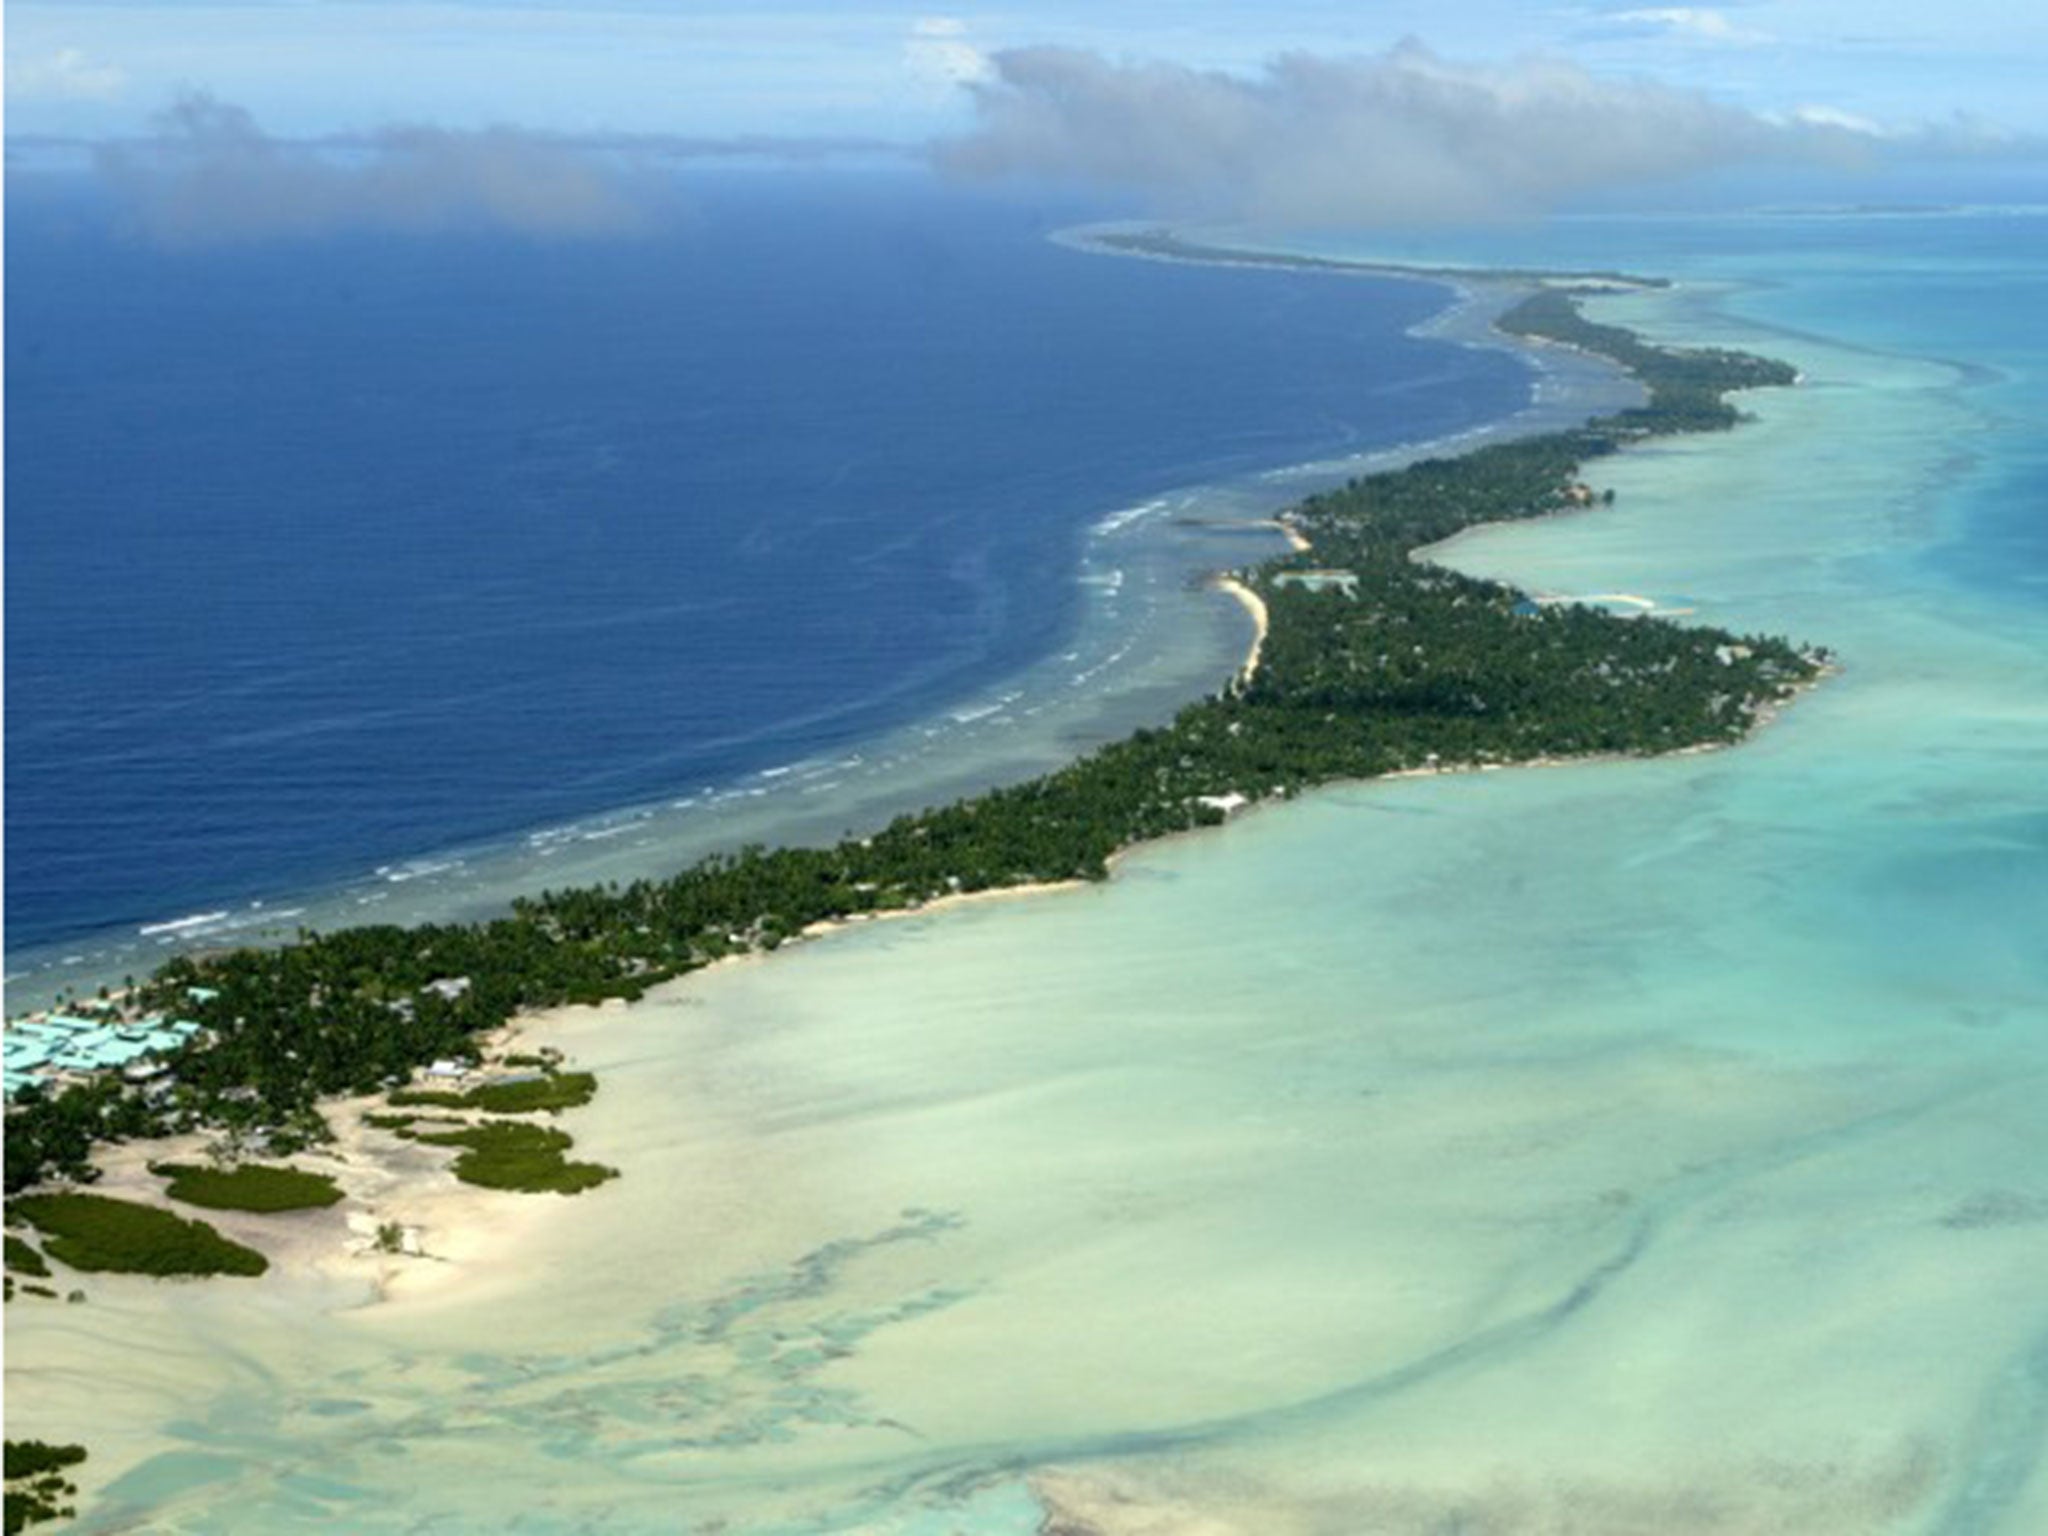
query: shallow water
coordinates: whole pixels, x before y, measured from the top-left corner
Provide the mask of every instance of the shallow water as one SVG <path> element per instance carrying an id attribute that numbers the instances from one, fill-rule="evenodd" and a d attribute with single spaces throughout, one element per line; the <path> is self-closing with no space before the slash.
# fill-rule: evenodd
<path id="1" fill-rule="evenodd" d="M 1666 444 L 1598 467 L 1614 508 L 1461 539 L 1447 559 L 1549 591 L 1636 591 L 1739 629 L 1787 630 L 1837 649 L 1845 670 L 1736 752 L 1338 788 L 1134 855 L 1110 885 L 869 925 L 553 1028 L 606 1087 L 572 1128 L 627 1177 L 528 1230 L 513 1268 L 446 1302 L 353 1312 L 303 1332 L 295 1297 L 252 1315 L 220 1289 L 110 1291 L 106 1306 L 36 1314 L 27 1334 L 69 1327 L 160 1364 L 128 1409 L 138 1448 L 177 1446 L 116 1483 L 83 1528 L 120 1529 L 124 1504 L 191 1529 L 652 1530 L 1031 1532 L 1046 1499 L 1107 1531 L 2028 1532 L 2047 1527 L 2048 1139 L 2038 1109 L 2048 1054 L 2048 612 L 2012 568 L 1984 581 L 1956 554 L 1996 520 L 2043 386 L 2037 355 L 1965 331 L 1914 334 L 1873 272 L 1864 231 L 1755 256 L 1779 287 L 1740 284 L 1751 258 L 1698 257 L 1729 280 L 1607 306 L 1631 324 L 1790 356 L 1807 383 L 1754 398 L 1758 420 L 1733 437 Z M 83 1386 L 19 1374 L 10 1385 L 78 1414 Z M 1808 334 L 1801 296 L 1852 345 Z M 1985 283 L 1983 230 L 1956 241 Z M 1839 302 L 1844 273 L 1870 287 L 1860 307 Z"/>

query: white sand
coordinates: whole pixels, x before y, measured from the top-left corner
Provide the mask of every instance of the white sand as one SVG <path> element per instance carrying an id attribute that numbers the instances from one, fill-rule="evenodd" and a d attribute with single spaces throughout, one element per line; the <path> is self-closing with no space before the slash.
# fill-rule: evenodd
<path id="1" fill-rule="evenodd" d="M 1217 589 L 1228 594 L 1244 608 L 1253 621 L 1255 633 L 1248 655 L 1238 674 L 1239 685 L 1247 684 L 1256 676 L 1270 625 L 1268 608 L 1262 597 L 1248 585 L 1230 576 L 1221 576 L 1213 582 Z M 1307 548 L 1305 539 L 1296 548 Z"/>

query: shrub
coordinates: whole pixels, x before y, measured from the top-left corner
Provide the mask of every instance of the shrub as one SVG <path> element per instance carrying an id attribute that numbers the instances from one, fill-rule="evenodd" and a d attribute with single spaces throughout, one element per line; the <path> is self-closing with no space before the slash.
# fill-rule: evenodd
<path id="1" fill-rule="evenodd" d="M 332 1206 L 344 1197 L 331 1177 L 289 1167 L 248 1164 L 226 1169 L 168 1163 L 150 1164 L 151 1171 L 170 1180 L 167 1191 L 171 1198 L 196 1206 L 267 1213 Z"/>
<path id="2" fill-rule="evenodd" d="M 552 1073 L 544 1077 L 514 1082 L 485 1084 L 467 1094 L 468 1106 L 488 1112 L 505 1114 L 544 1111 L 552 1113 L 588 1104 L 596 1092 L 596 1079 L 591 1073 Z"/>
<path id="3" fill-rule="evenodd" d="M 388 1094 L 388 1102 L 395 1107 L 427 1106 L 449 1108 L 467 1108 L 467 1095 L 443 1090 L 398 1089 Z"/>
<path id="4" fill-rule="evenodd" d="M 596 1078 L 590 1073 L 548 1073 L 543 1076 L 510 1082 L 486 1083 L 460 1094 L 443 1090 L 397 1090 L 387 1097 L 393 1107 L 432 1107 L 479 1110 L 492 1113 L 507 1114 L 546 1111 L 550 1113 L 587 1104 L 596 1092 Z"/>
<path id="5" fill-rule="evenodd" d="M 509 1122 L 494 1122 L 458 1130 L 418 1134 L 416 1139 L 425 1144 L 464 1148 L 453 1164 L 453 1171 L 460 1180 L 485 1187 L 530 1192 L 579 1193 L 616 1176 L 616 1170 L 592 1163 L 567 1161 L 562 1154 L 574 1143 L 565 1133 L 542 1126 Z"/>
<path id="6" fill-rule="evenodd" d="M 76 1486 L 62 1476 L 63 1470 L 87 1459 L 85 1448 L 75 1445 L 52 1446 L 39 1441 L 10 1441 L 5 1441 L 5 1531 L 11 1536 L 33 1524 L 72 1516 L 71 1507 L 65 1501 L 76 1494 Z"/>
<path id="7" fill-rule="evenodd" d="M 4 1240 L 6 1269 L 33 1276 L 46 1277 L 50 1272 L 42 1254 L 24 1239 L 8 1233 Z"/>
<path id="8" fill-rule="evenodd" d="M 224 1274 L 254 1277 L 269 1267 L 264 1255 L 227 1239 L 203 1221 L 183 1219 L 161 1208 L 94 1194 L 64 1193 L 17 1197 L 14 1208 L 44 1235 L 46 1253 L 75 1269 L 171 1276 Z"/>
<path id="9" fill-rule="evenodd" d="M 4 1444 L 4 1477 L 9 1481 L 57 1472 L 84 1461 L 87 1453 L 81 1445 L 52 1445 L 36 1440 L 6 1440 Z"/>

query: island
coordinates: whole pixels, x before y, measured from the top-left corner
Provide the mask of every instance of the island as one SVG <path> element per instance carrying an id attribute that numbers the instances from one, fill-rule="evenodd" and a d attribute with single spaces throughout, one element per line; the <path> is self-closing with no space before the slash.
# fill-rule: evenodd
<path id="1" fill-rule="evenodd" d="M 1226 578 L 1260 619 L 1257 661 L 1158 728 L 1142 730 L 1046 776 L 913 814 L 829 847 L 748 848 L 708 857 L 670 878 L 536 894 L 490 922 L 304 932 L 279 947 L 173 959 L 118 1001 L 126 1015 L 182 1015 L 195 1025 L 147 1085 L 110 1072 L 52 1091 L 35 1082 L 15 1093 L 7 1117 L 6 1193 L 92 1181 L 97 1144 L 213 1128 L 276 1157 L 330 1139 L 322 1101 L 397 1090 L 431 1062 L 477 1063 L 480 1040 L 527 1010 L 624 998 L 734 955 L 769 950 L 825 926 L 977 893 L 1106 878 L 1118 853 L 1150 840 L 1217 824 L 1245 807 L 1339 780 L 1715 748 L 1736 743 L 1829 666 L 1824 650 L 1588 604 L 1549 602 L 1429 562 L 1430 547 L 1479 524 L 1554 516 L 1588 504 L 1585 466 L 1649 437 L 1732 428 L 1741 418 L 1728 394 L 1795 382 L 1787 364 L 1723 349 L 1673 349 L 1586 319 L 1567 286 L 1539 284 L 1496 322 L 1508 335 L 1580 348 L 1615 361 L 1646 386 L 1648 403 L 1582 424 L 1357 478 L 1279 513 L 1293 549 Z M 417 1132 L 418 1140 L 454 1147 L 491 1182 L 522 1182 L 502 1165 L 547 1167 L 531 1188 L 591 1188 L 610 1171 L 559 1162 L 566 1132 L 467 1125 Z M 519 1108 L 575 1101 L 581 1082 L 513 1093 Z M 1193 260 L 1207 248 L 1173 245 L 1172 255 Z"/>
<path id="2" fill-rule="evenodd" d="M 1482 279 L 1492 283 L 1511 282 L 1588 292 L 1670 288 L 1668 279 L 1609 270 L 1569 271 L 1515 268 L 1473 268 L 1335 257 L 1237 247 L 1192 240 L 1172 229 L 1105 226 L 1080 231 L 1071 242 L 1083 249 L 1096 248 L 1124 255 L 1201 264 L 1281 268 L 1339 274 L 1390 276 L 1447 280 Z"/>
<path id="3" fill-rule="evenodd" d="M 1730 394 L 1797 381 L 1786 364 L 1726 349 L 1663 347 L 1583 316 L 1573 283 L 1637 283 L 1613 273 L 1537 282 L 1520 275 L 1524 295 L 1495 322 L 1506 335 L 1602 355 L 1642 383 L 1647 402 L 1579 425 L 1358 477 L 1277 513 L 1288 552 L 1215 579 L 1253 615 L 1258 638 L 1241 670 L 1174 716 L 1044 776 L 911 814 L 828 847 L 747 848 L 706 858 L 669 878 L 536 894 L 488 922 L 303 931 L 284 945 L 172 959 L 147 979 L 75 1009 L 151 1055 L 53 1087 L 37 1079 L 15 1089 L 6 1113 L 9 1295 L 56 1301 L 49 1263 L 168 1276 L 260 1276 L 265 1256 L 165 1208 L 88 1193 L 104 1144 L 206 1131 L 229 1149 L 226 1167 L 151 1161 L 168 1200 L 249 1213 L 317 1210 L 344 1198 L 329 1178 L 276 1162 L 337 1138 L 328 1117 L 342 1098 L 381 1100 L 359 1123 L 394 1140 L 449 1150 L 456 1178 L 492 1189 L 572 1196 L 598 1188 L 619 1170 L 568 1159 L 571 1134 L 539 1120 L 590 1101 L 598 1083 L 549 1056 L 506 1055 L 501 1032 L 519 1014 L 624 998 L 736 955 L 765 952 L 833 926 L 986 893 L 1106 879 L 1120 853 L 1331 782 L 1720 748 L 1737 743 L 1832 665 L 1824 649 L 1671 621 L 1636 598 L 1544 599 L 1431 562 L 1431 548 L 1480 524 L 1566 515 L 1613 499 L 1586 482 L 1587 467 L 1647 438 L 1733 428 L 1742 418 Z M 61 1515 L 81 1448 L 9 1443 L 9 1529 Z M 1172 259 L 1242 259 L 1160 237 L 1136 249 Z M 387 1223 L 375 1238 L 381 1252 L 416 1253 L 415 1234 Z M 1271 256 L 1316 269 L 1345 264 Z"/>

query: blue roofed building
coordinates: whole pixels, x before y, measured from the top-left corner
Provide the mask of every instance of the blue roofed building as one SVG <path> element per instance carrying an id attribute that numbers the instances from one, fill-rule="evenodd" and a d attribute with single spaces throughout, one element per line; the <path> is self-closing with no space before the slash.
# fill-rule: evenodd
<path id="1" fill-rule="evenodd" d="M 9 1099 L 34 1082 L 51 1082 L 129 1068 L 135 1064 L 167 1056 L 191 1039 L 200 1026 L 188 1020 L 168 1020 L 154 1015 L 131 1021 L 115 1013 L 99 1017 L 65 1014 L 32 1016 L 6 1024 L 4 1036 L 4 1095 Z"/>

